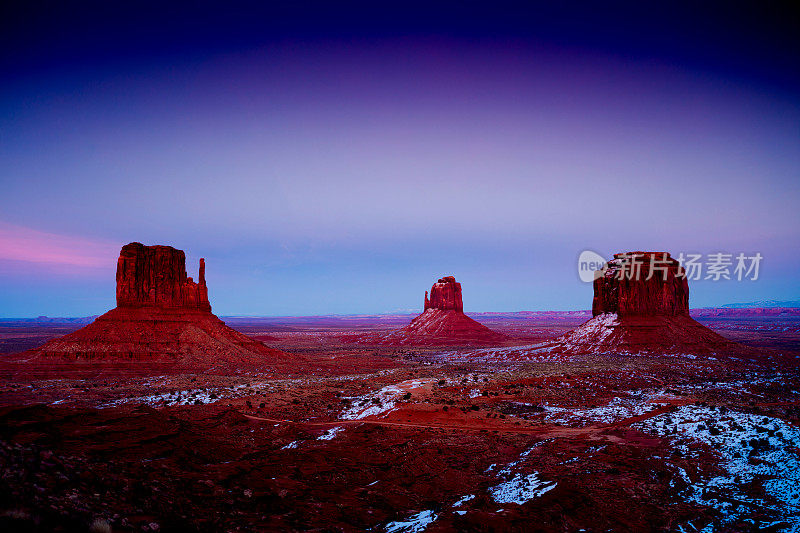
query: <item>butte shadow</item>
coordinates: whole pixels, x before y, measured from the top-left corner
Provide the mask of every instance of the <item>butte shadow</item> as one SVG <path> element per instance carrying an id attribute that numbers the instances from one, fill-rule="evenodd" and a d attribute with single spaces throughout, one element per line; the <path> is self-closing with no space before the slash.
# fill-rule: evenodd
<path id="1" fill-rule="evenodd" d="M 18 363 L 83 363 L 102 364 L 125 363 L 152 364 L 161 367 L 165 365 L 183 369 L 208 368 L 220 369 L 241 366 L 285 364 L 291 359 L 287 353 L 269 347 L 230 328 L 212 313 L 205 278 L 205 261 L 200 259 L 198 282 L 187 276 L 184 252 L 168 246 L 146 246 L 139 243 L 129 243 L 122 248 L 117 264 L 116 281 L 116 307 L 83 328 L 64 336 L 50 341 L 39 348 L 6 359 Z"/>
<path id="2" fill-rule="evenodd" d="M 405 345 L 428 346 L 453 345 L 493 345 L 505 343 L 510 337 L 492 330 L 467 316 L 463 313 L 462 291 L 461 284 L 455 281 L 454 276 L 446 276 L 434 283 L 430 291 L 430 298 L 426 290 L 423 313 L 413 319 L 410 324 L 376 339 L 364 340 L 373 344 L 390 345 Z"/>

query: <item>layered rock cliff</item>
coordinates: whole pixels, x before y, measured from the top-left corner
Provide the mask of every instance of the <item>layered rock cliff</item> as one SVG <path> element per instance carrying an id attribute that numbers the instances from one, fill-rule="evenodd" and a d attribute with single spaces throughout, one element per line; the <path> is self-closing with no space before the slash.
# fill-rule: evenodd
<path id="1" fill-rule="evenodd" d="M 673 259 L 668 252 L 630 252 L 616 254 L 606 267 L 594 281 L 593 316 L 608 313 L 616 313 L 619 317 L 642 316 L 689 316 L 689 290 L 685 272 L 678 261 Z"/>
<path id="2" fill-rule="evenodd" d="M 198 282 L 187 276 L 184 252 L 169 246 L 146 246 L 136 242 L 123 246 L 117 263 L 116 282 L 116 299 L 118 307 L 134 308 L 151 306 L 163 308 L 178 308 L 211 311 L 205 279 L 205 260 L 200 258 Z"/>

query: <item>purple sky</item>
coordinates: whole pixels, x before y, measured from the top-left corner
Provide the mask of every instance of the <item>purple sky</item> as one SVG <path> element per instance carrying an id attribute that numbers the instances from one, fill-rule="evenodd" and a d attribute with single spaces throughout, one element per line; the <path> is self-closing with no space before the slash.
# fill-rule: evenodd
<path id="1" fill-rule="evenodd" d="M 308 35 L 193 44 L 178 52 L 168 45 L 133 56 L 118 46 L 103 56 L 77 48 L 51 61 L 27 41 L 18 44 L 33 58 L 26 68 L 7 60 L 0 90 L 0 316 L 75 316 L 101 313 L 114 305 L 114 274 L 119 247 L 130 241 L 171 245 L 186 251 L 190 275 L 196 275 L 197 259 L 205 256 L 212 305 L 218 314 L 280 315 L 384 312 L 421 309 L 423 292 L 439 277 L 453 274 L 463 284 L 466 311 L 500 311 L 590 308 L 592 286 L 579 282 L 576 256 L 586 248 L 603 254 L 636 249 L 696 252 L 760 252 L 764 257 L 759 281 L 692 282 L 692 307 L 767 299 L 800 300 L 800 110 L 796 72 L 779 63 L 757 73 L 734 50 L 721 61 L 690 62 L 662 47 L 641 56 L 631 52 L 645 48 L 638 33 L 630 42 L 571 42 L 569 36 L 502 34 L 484 38 L 433 29 L 413 32 L 385 31 L 386 35 Z"/>

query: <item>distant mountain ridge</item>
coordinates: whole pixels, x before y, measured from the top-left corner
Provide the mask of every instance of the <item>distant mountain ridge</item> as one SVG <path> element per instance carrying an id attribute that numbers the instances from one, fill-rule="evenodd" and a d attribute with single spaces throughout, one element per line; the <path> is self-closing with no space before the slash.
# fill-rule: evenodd
<path id="1" fill-rule="evenodd" d="M 51 324 L 58 323 L 81 324 L 88 324 L 95 320 L 100 315 L 92 315 L 94 316 L 82 317 L 50 317 L 46 316 L 30 317 L 18 317 L 0 318 L 0 322 L 17 323 Z"/>
<path id="2" fill-rule="evenodd" d="M 766 300 L 762 301 L 743 303 L 733 303 L 720 306 L 722 308 L 800 308 L 800 300 L 788 301 Z"/>
<path id="3" fill-rule="evenodd" d="M 410 312 L 403 309 L 396 312 L 365 314 L 356 313 L 352 314 L 306 315 L 268 315 L 262 316 L 222 315 L 221 318 L 230 323 L 246 322 L 252 319 L 274 321 L 297 320 L 311 321 L 326 320 L 346 322 L 362 320 L 376 320 L 381 319 L 388 320 L 415 316 L 420 311 Z M 517 311 L 499 312 L 484 312 L 472 311 L 469 315 L 484 318 L 500 318 L 519 319 L 539 317 L 578 317 L 582 316 L 591 317 L 591 310 L 585 310 Z M 767 300 L 754 302 L 737 303 L 690 309 L 692 314 L 704 315 L 713 310 L 726 309 L 800 309 L 800 300 L 786 301 Z M 0 318 L 0 322 L 19 323 L 64 323 L 87 324 L 95 320 L 99 315 L 84 317 L 50 317 L 46 316 L 32 317 L 10 317 Z"/>

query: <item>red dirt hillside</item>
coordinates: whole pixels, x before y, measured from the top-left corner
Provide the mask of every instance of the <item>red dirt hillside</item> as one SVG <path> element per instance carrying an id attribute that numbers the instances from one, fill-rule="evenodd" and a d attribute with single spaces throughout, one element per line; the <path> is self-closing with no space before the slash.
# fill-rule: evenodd
<path id="1" fill-rule="evenodd" d="M 205 277 L 205 262 L 201 258 L 197 283 L 186 274 L 184 252 L 168 246 L 145 246 L 139 243 L 130 243 L 122 248 L 117 264 L 116 283 L 117 306 L 83 328 L 48 342 L 40 348 L 18 355 L 16 361 L 69 360 L 85 362 L 173 362 L 180 365 L 195 365 L 204 366 L 267 363 L 288 358 L 287 354 L 264 345 L 230 328 L 211 312 Z"/>

